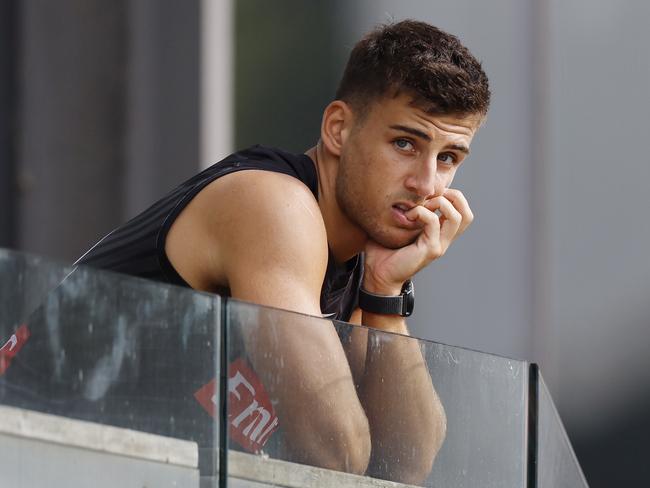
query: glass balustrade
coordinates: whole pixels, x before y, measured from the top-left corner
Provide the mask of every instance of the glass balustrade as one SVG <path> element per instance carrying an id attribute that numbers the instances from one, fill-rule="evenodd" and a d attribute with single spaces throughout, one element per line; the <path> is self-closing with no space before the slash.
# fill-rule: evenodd
<path id="1" fill-rule="evenodd" d="M 537 434 L 538 438 L 536 459 L 537 465 L 537 488 L 584 488 L 588 486 L 570 443 L 547 387 L 541 375 L 536 383 L 538 403 L 538 411 Z"/>
<path id="2" fill-rule="evenodd" d="M 368 474 L 387 480 L 427 486 L 478 486 L 485 487 L 524 486 L 526 477 L 526 395 L 528 387 L 528 365 L 523 362 L 324 319 L 229 300 L 227 324 L 231 393 L 228 431 L 231 449 L 260 453 L 271 458 Z"/>
<path id="3" fill-rule="evenodd" d="M 90 268 L 63 266 L 41 258 L 0 249 L 0 387 L 0 471 L 11 486 L 42 486 L 45 478 L 51 485 L 88 486 L 89 479 L 99 488 L 107 473 L 105 486 L 222 486 L 245 487 L 280 486 L 395 486 L 395 482 L 408 485 L 470 487 L 582 487 L 586 485 L 547 390 L 534 364 L 320 318 L 270 308 Z M 67 465 L 80 468 L 72 478 Z"/>
<path id="4" fill-rule="evenodd" d="M 1 302 L 4 336 L 9 338 L 0 361 L 0 405 L 166 437 L 188 440 L 196 444 L 198 463 L 206 477 L 214 477 L 217 470 L 218 423 L 204 412 L 194 395 L 205 383 L 219 379 L 220 297 L 190 290 L 83 267 L 74 270 L 13 253 L 4 252 L 0 257 Z"/>

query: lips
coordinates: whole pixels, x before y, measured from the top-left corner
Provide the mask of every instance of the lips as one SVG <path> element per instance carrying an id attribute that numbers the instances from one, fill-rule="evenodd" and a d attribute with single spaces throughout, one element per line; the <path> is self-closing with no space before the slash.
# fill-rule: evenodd
<path id="1" fill-rule="evenodd" d="M 420 227 L 417 222 L 410 220 L 405 214 L 415 206 L 411 203 L 400 202 L 392 205 L 393 213 L 392 211 L 393 217 L 398 225 L 403 228 L 414 229 Z"/>
<path id="2" fill-rule="evenodd" d="M 412 206 L 406 204 L 400 203 L 393 205 L 393 207 L 403 212 L 406 212 L 412 208 Z"/>

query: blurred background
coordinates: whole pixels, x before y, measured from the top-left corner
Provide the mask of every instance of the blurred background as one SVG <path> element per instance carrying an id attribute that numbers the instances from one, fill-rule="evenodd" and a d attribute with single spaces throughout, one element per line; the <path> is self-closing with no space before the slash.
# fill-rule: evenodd
<path id="1" fill-rule="evenodd" d="M 364 32 L 379 23 L 406 18 L 422 19 L 457 35 L 482 60 L 493 90 L 492 109 L 455 184 L 467 194 L 477 218 L 470 231 L 441 259 L 416 278 L 418 305 L 410 325 L 415 336 L 539 363 L 566 426 L 591 487 L 638 485 L 650 478 L 648 438 L 650 434 L 650 226 L 645 218 L 650 208 L 650 159 L 644 144 L 650 133 L 650 30 L 650 3 L 642 0 L 427 0 L 284 1 L 244 0 L 56 0 L 0 0 L 0 245 L 72 262 L 103 235 L 143 209 L 187 177 L 238 148 L 260 142 L 301 153 L 317 141 L 322 110 L 332 98 L 350 48 Z"/>

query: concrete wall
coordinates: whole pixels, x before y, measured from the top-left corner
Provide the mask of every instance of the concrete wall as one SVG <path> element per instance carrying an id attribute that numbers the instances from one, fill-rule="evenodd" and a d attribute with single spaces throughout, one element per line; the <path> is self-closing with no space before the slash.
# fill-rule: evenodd
<path id="1" fill-rule="evenodd" d="M 199 488 L 199 478 L 197 446 L 193 442 L 148 434 L 131 430 L 81 421 L 0 405 L 0 469 L 4 486 L 17 486 L 28 488 L 44 486 L 78 488 L 93 486 L 98 488 L 118 486 L 126 488 L 139 488 L 145 486 Z"/>
<path id="2" fill-rule="evenodd" d="M 199 3 L 163 1 L 112 2 L 64 0 L 51 5 L 29 0 L 22 3 L 19 16 L 21 52 L 19 66 L 20 99 L 16 109 L 18 124 L 14 166 L 18 191 L 15 201 L 18 225 L 16 241 L 19 249 L 72 261 L 110 230 L 134 215 L 196 170 L 199 157 L 199 70 Z"/>
<path id="3" fill-rule="evenodd" d="M 115 2 L 108 5 L 101 2 L 86 2 L 81 6 L 72 1 L 45 4 L 33 1 L 22 2 L 21 22 L 22 48 L 19 79 L 21 99 L 18 107 L 17 179 L 19 191 L 16 208 L 18 215 L 18 246 L 22 249 L 50 256 L 71 259 L 95 236 L 107 231 L 121 220 L 123 201 L 118 196 L 124 167 L 123 147 L 124 101 L 123 79 L 126 60 L 125 27 L 126 15 L 124 2 Z"/>
<path id="4" fill-rule="evenodd" d="M 547 166 L 549 186 L 545 209 L 552 229 L 549 238 L 550 287 L 553 291 L 550 302 L 553 341 L 548 347 L 556 351 L 559 402 L 582 423 L 600 422 L 575 408 L 580 404 L 597 404 L 607 412 L 633 400 L 638 401 L 650 392 L 650 228 L 646 220 L 650 207 L 650 159 L 644 146 L 650 130 L 648 115 L 650 111 L 650 66 L 648 22 L 650 18 L 650 4 L 632 0 L 599 2 L 599 9 L 586 0 L 572 0 L 568 2 L 551 2 L 549 98 Z M 605 389 L 603 382 L 614 384 Z"/>
<path id="5" fill-rule="evenodd" d="M 650 205 L 650 159 L 644 146 L 650 132 L 650 104 L 649 3 L 635 0 L 563 1 L 548 1 L 548 47 L 546 141 L 546 199 L 542 202 L 545 218 L 548 269 L 546 279 L 548 319 L 538 349 L 555 398 L 587 466 L 593 487 L 637 484 L 650 473 L 647 463 L 650 397 L 650 226 L 646 221 Z M 602 457 L 608 450 L 614 455 Z"/>

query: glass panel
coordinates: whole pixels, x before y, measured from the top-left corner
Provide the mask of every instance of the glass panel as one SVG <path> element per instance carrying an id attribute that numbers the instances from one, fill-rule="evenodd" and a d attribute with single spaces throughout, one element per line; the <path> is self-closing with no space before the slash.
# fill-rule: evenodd
<path id="1" fill-rule="evenodd" d="M 218 485 L 219 389 L 228 387 L 229 486 L 376 486 L 369 477 L 429 486 L 526 487 L 528 363 L 327 320 L 230 300 L 225 308 L 227 329 L 219 328 L 222 310 L 219 297 L 83 267 L 75 269 L 23 254 L 0 250 L 0 449 L 0 470 L 13 486 L 38 486 L 70 471 L 64 467 L 68 447 L 71 466 L 81 462 L 153 485 L 214 486 Z M 587 486 L 542 378 L 538 381 L 537 418 L 536 483 L 540 488 Z M 220 383 L 221 332 L 227 336 L 228 384 Z M 38 456 L 40 469 L 25 469 L 27 457 Z M 145 460 L 135 467 L 123 465 L 133 458 Z M 101 460 L 92 457 L 101 450 Z"/>
<path id="2" fill-rule="evenodd" d="M 525 487 L 527 451 L 526 442 L 528 364 L 522 362 L 332 321 L 229 300 L 227 304 L 227 330 L 229 358 L 229 479 L 236 486 L 293 483 L 297 486 L 312 486 L 314 478 L 323 481 L 332 473 L 312 466 L 424 486 Z M 363 484 L 363 479 L 349 474 L 332 480 L 343 486 Z M 287 460 L 305 466 L 287 465 Z"/>
<path id="3" fill-rule="evenodd" d="M 5 251 L 0 260 L 0 308 L 4 311 L 3 319 L 12 324 L 12 331 L 0 340 L 8 340 L 0 353 L 0 404 L 5 420 L 0 420 L 0 434 L 15 434 L 8 418 L 24 411 L 31 424 L 46 425 L 55 442 L 63 445 L 70 440 L 76 448 L 86 447 L 83 453 L 106 450 L 116 455 L 113 465 L 136 449 L 138 456 L 158 458 L 164 471 L 177 455 L 173 449 L 190 450 L 189 462 L 198 481 L 198 466 L 205 482 L 215 484 L 217 480 L 218 415 L 213 417 L 218 400 L 220 336 L 220 298 L 215 296 L 122 275 L 81 267 L 68 274 L 68 268 Z M 33 472 L 14 472 L 17 482 L 12 486 L 39 486 L 28 483 Z M 58 457 L 41 457 L 38 462 L 53 466 Z M 111 450 L 118 438 L 124 452 Z M 83 433 L 72 437 L 65 433 L 71 430 Z M 146 486 L 164 486 L 150 479 Z M 34 438 L 21 438 L 21 442 L 32 443 Z M 145 433 L 159 435 L 154 442 Z M 34 427 L 22 426 L 32 434 Z M 45 290 L 62 277 L 63 281 Z M 17 466 L 28 466 L 27 459 Z M 31 306 L 35 310 L 24 315 Z M 33 300 L 40 295 L 40 304 Z"/>
<path id="4" fill-rule="evenodd" d="M 23 319 L 40 304 L 49 291 L 56 287 L 66 275 L 70 272 L 71 268 L 50 261 L 37 256 L 20 253 L 0 248 L 0 337 L 4 338 L 10 336 L 18 322 Z"/>
<path id="5" fill-rule="evenodd" d="M 538 488 L 587 488 L 587 483 L 569 441 L 560 418 L 543 379 L 540 373 L 538 383 L 538 461 L 537 465 L 538 483 Z"/>

